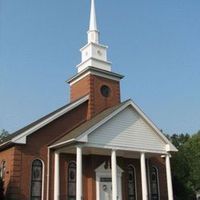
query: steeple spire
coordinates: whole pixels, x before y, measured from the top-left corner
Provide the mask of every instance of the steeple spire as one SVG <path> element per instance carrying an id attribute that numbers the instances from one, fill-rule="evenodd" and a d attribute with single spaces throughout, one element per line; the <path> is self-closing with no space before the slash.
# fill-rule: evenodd
<path id="1" fill-rule="evenodd" d="M 110 63 L 107 59 L 107 49 L 108 47 L 99 43 L 99 32 L 97 26 L 96 14 L 95 7 L 95 0 L 91 0 L 91 5 L 90 18 L 89 29 L 87 33 L 88 35 L 88 42 L 85 46 L 80 49 L 81 53 L 81 62 L 78 66 L 77 64 L 78 72 L 78 73 L 83 71 L 89 67 L 90 68 L 91 67 L 96 68 L 107 71 L 111 71 L 111 61 Z"/>
<path id="2" fill-rule="evenodd" d="M 90 20 L 89 31 L 97 31 L 97 22 L 96 17 L 95 4 L 94 0 L 91 0 L 91 7 L 90 16 Z"/>
<path id="3" fill-rule="evenodd" d="M 99 32 L 97 28 L 96 12 L 95 7 L 95 0 L 91 0 L 91 6 L 90 17 L 90 21 L 88 35 L 88 43 L 92 43 L 90 42 L 97 43 L 98 45 L 99 41 Z"/>

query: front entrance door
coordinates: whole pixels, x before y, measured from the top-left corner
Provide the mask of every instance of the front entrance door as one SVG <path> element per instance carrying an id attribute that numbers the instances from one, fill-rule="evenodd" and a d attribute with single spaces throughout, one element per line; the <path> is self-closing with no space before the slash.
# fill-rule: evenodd
<path id="1" fill-rule="evenodd" d="M 111 173 L 111 169 L 110 165 L 108 165 L 104 162 L 103 164 L 98 167 L 95 171 L 96 171 L 96 200 L 112 200 L 112 182 Z M 118 195 L 118 200 L 122 200 L 122 196 L 121 191 L 122 191 L 121 178 L 123 170 L 119 167 L 117 165 L 117 186 L 118 192 L 117 197 Z"/>
<path id="2" fill-rule="evenodd" d="M 100 200 L 112 200 L 112 179 L 109 177 L 101 177 L 100 180 Z"/>

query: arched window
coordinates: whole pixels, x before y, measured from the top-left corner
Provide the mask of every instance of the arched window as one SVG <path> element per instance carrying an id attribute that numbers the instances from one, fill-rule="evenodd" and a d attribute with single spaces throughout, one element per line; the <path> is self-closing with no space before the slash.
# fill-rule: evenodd
<path id="1" fill-rule="evenodd" d="M 43 164 L 41 160 L 37 159 L 32 162 L 32 168 L 31 185 L 31 198 L 29 199 L 34 200 L 42 200 L 42 192 L 43 176 Z"/>
<path id="2" fill-rule="evenodd" d="M 156 167 L 152 167 L 151 170 L 151 199 L 154 200 L 159 200 L 159 193 L 158 178 L 158 169 Z"/>
<path id="3" fill-rule="evenodd" d="M 6 165 L 6 161 L 3 160 L 0 165 L 0 176 L 3 180 L 5 177 Z"/>
<path id="4" fill-rule="evenodd" d="M 136 181 L 135 168 L 131 165 L 129 165 L 128 168 L 128 200 L 136 200 Z"/>
<path id="5" fill-rule="evenodd" d="M 73 161 L 69 163 L 68 168 L 68 200 L 76 200 L 76 163 Z"/>

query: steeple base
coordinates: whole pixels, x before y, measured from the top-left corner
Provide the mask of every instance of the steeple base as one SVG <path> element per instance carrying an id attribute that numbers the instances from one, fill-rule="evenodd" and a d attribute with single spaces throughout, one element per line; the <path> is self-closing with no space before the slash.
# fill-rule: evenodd
<path id="1" fill-rule="evenodd" d="M 81 64 L 77 65 L 78 71 L 78 73 L 85 70 L 86 69 L 90 66 L 95 66 L 95 68 L 107 71 L 111 71 L 111 63 L 109 62 L 103 61 L 98 59 L 92 58 L 89 59 L 85 61 L 86 62 L 80 63 Z"/>

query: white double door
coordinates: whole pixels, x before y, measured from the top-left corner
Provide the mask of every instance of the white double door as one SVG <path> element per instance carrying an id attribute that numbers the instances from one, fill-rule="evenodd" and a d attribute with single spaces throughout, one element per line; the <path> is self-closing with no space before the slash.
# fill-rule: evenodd
<path id="1" fill-rule="evenodd" d="M 96 174 L 96 200 L 112 200 L 112 183 L 111 172 L 111 168 L 109 167 L 105 167 L 107 166 L 105 162 L 104 162 L 95 170 Z M 118 166 L 117 167 L 117 192 L 118 200 L 122 200 L 122 188 L 121 179 L 123 170 Z"/>

